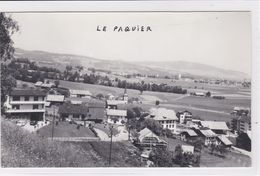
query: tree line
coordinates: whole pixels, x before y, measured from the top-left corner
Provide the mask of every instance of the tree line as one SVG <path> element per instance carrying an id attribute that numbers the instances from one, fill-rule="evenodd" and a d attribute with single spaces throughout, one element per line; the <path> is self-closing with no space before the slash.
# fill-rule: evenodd
<path id="1" fill-rule="evenodd" d="M 138 82 L 127 82 L 126 80 L 122 80 L 118 78 L 112 80 L 108 76 L 104 76 L 98 75 L 94 73 L 90 73 L 82 74 L 83 66 L 78 66 L 74 68 L 71 66 L 67 66 L 63 72 L 56 68 L 43 67 L 37 66 L 35 62 L 32 62 L 25 58 L 20 59 L 16 59 L 11 61 L 8 65 L 8 69 L 11 74 L 15 79 L 34 83 L 38 81 L 44 81 L 45 78 L 49 79 L 64 80 L 74 82 L 81 82 L 90 84 L 94 84 L 114 87 L 125 88 L 139 90 L 141 94 L 145 91 L 166 92 L 170 93 L 185 94 L 187 93 L 187 90 L 182 88 L 181 86 L 171 86 L 166 84 L 146 83 L 144 81 Z"/>

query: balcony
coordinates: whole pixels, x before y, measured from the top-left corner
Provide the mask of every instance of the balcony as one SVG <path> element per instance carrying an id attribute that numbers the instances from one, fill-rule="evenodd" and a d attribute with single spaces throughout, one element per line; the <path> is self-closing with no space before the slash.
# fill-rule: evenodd
<path id="1" fill-rule="evenodd" d="M 7 108 L 6 113 L 34 113 L 35 111 L 35 113 L 39 112 L 40 113 L 44 113 L 45 111 L 45 109 L 8 109 Z"/>
<path id="2" fill-rule="evenodd" d="M 45 104 L 45 101 L 10 101 L 10 105 L 15 105 L 28 104 Z"/>

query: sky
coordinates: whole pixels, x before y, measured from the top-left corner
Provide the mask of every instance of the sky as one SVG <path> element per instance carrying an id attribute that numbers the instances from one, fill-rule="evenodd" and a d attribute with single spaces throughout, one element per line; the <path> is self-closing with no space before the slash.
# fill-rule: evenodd
<path id="1" fill-rule="evenodd" d="M 143 13 L 137 12 L 87 12 L 85 13 L 12 13 L 12 17 L 17 21 L 20 27 L 20 31 L 12 36 L 15 47 L 28 50 L 39 50 L 53 52 L 87 56 L 107 60 L 140 61 L 177 61 L 181 60 L 206 64 L 226 69 L 244 72 L 251 75 L 251 19 L 250 12 L 147 12 Z M 121 32 L 113 31 L 114 26 L 138 26 L 149 26 L 152 31 L 142 32 Z M 107 32 L 97 31 L 97 26 L 107 26 Z"/>

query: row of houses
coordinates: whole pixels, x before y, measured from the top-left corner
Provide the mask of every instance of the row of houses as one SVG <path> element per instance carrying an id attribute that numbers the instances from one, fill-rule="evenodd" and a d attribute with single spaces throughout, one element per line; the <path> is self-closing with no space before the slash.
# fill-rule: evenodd
<path id="1" fill-rule="evenodd" d="M 231 130 L 227 126 L 226 122 L 218 121 L 203 121 L 196 119 L 192 119 L 192 114 L 188 111 L 183 111 L 176 114 L 174 110 L 163 108 L 158 107 L 156 108 L 150 108 L 149 115 L 144 118 L 149 118 L 153 119 L 159 123 L 165 129 L 169 129 L 174 134 L 180 136 L 180 139 L 186 142 L 192 143 L 199 138 L 203 140 L 206 146 L 213 144 L 219 145 L 221 144 L 227 147 L 231 147 L 232 143 L 227 137 Z"/>
<path id="2" fill-rule="evenodd" d="M 65 95 L 52 94 L 48 94 L 48 90 L 34 89 L 15 89 L 9 93 L 6 97 L 6 102 L 4 103 L 5 111 L 7 117 L 11 117 L 15 119 L 26 119 L 32 121 L 46 121 L 46 108 L 54 104 L 59 106 L 58 115 L 61 120 L 69 120 L 94 121 L 100 123 L 106 121 L 109 123 L 115 123 L 122 124 L 123 121 L 126 122 L 127 111 L 122 109 L 117 109 L 117 104 L 124 103 L 124 105 L 127 101 L 127 96 L 126 91 L 122 100 L 111 100 L 106 102 L 96 99 L 91 98 L 91 93 L 87 91 L 79 90 L 70 90 L 70 97 L 65 98 Z M 116 101 L 117 103 L 112 102 Z"/>

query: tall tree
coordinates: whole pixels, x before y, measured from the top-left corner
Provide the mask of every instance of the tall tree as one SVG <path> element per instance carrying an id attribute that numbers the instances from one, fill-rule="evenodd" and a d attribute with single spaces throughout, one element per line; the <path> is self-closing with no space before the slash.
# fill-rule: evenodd
<path id="1" fill-rule="evenodd" d="M 1 12 L 0 15 L 0 55 L 1 61 L 5 61 L 12 58 L 14 50 L 13 46 L 13 42 L 11 38 L 11 34 L 12 35 L 19 30 L 19 26 L 18 26 L 17 22 L 12 19 L 11 16 L 7 16 L 5 13 Z"/>
<path id="2" fill-rule="evenodd" d="M 0 51 L 1 71 L 1 106 L 5 100 L 5 95 L 9 93 L 16 84 L 16 80 L 11 76 L 8 70 L 5 62 L 10 59 L 12 59 L 14 51 L 13 42 L 11 38 L 11 34 L 12 35 L 19 30 L 19 28 L 17 22 L 12 19 L 11 16 L 7 16 L 5 13 L 1 12 L 0 15 Z"/>

